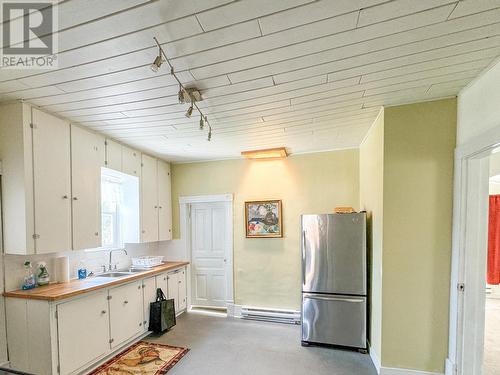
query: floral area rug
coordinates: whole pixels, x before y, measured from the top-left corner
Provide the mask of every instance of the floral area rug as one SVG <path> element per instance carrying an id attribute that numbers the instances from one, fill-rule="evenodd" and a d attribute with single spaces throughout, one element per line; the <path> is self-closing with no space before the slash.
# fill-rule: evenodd
<path id="1" fill-rule="evenodd" d="M 167 373 L 190 349 L 160 344 L 141 341 L 133 345 L 111 359 L 90 373 L 89 375 L 158 375 Z"/>

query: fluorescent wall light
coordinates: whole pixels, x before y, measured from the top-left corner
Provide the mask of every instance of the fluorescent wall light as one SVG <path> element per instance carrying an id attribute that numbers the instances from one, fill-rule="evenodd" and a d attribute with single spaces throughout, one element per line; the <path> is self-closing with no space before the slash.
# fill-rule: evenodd
<path id="1" fill-rule="evenodd" d="M 248 159 L 263 159 L 284 158 L 288 156 L 288 155 L 285 147 L 281 147 L 277 148 L 265 149 L 260 150 L 246 151 L 241 152 L 242 156 Z"/>

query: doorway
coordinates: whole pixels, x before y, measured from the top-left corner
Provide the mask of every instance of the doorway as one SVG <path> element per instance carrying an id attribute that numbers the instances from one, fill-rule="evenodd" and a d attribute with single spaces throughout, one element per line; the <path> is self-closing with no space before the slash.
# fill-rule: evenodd
<path id="1" fill-rule="evenodd" d="M 185 240 L 188 257 L 190 261 L 190 272 L 189 279 L 190 289 L 189 303 L 190 309 L 196 308 L 226 310 L 228 305 L 234 303 L 233 294 L 233 221 L 232 194 L 223 195 L 180 197 L 181 215 L 181 235 Z"/>
<path id="2" fill-rule="evenodd" d="M 500 132 L 495 137 L 489 136 L 458 148 L 456 152 L 453 233 L 452 271 L 450 297 L 450 325 L 449 354 L 446 364 L 446 374 L 473 375 L 488 375 L 500 373 L 500 367 L 496 367 L 500 344 L 500 335 L 495 335 L 494 330 L 500 331 L 497 324 L 500 320 L 500 311 L 487 293 L 492 292 L 487 283 L 487 278 L 489 247 L 491 236 L 488 231 L 491 226 L 490 209 L 492 182 L 496 177 L 490 178 L 500 174 L 500 150 L 498 142 L 492 143 L 492 139 L 500 139 Z M 500 218 L 499 216 L 498 235 L 500 239 Z M 498 160 L 498 171 L 495 171 L 496 160 Z"/>

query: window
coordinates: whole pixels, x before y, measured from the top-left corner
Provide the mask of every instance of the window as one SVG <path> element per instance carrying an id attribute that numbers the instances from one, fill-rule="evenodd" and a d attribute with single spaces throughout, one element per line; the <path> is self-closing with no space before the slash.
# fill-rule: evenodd
<path id="1" fill-rule="evenodd" d="M 120 216 L 121 207 L 123 204 L 123 191 L 121 182 L 116 178 L 105 173 L 103 173 L 101 177 L 101 190 L 102 200 L 101 204 L 102 226 L 102 246 L 108 248 L 117 248 L 123 246 L 121 221 Z"/>
<path id="2" fill-rule="evenodd" d="M 122 248 L 125 243 L 139 242 L 139 182 L 137 176 L 132 176 L 106 168 L 102 168 L 101 173 L 101 214 L 102 236 L 102 247 L 107 249 L 110 248 Z"/>

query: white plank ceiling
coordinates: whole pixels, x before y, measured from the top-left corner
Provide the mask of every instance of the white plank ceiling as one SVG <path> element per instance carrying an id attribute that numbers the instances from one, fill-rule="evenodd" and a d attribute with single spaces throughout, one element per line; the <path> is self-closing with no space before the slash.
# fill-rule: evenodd
<path id="1" fill-rule="evenodd" d="M 500 55 L 500 0 L 238 0 L 67 0 L 59 2 L 58 70 L 0 70 L 0 101 L 24 100 L 48 111 L 174 162 L 196 161 L 239 157 L 241 151 L 254 149 L 285 146 L 293 153 L 298 153 L 357 147 L 363 139 L 381 106 L 422 101 L 453 96 Z M 207 132 L 198 130 L 199 117 L 185 118 L 186 106 L 177 101 L 178 88 L 165 63 L 156 75 L 148 68 L 157 53 L 153 36 L 159 39 L 184 85 L 201 89 L 204 100 L 199 103 L 213 127 L 213 141 L 207 142 Z"/>

